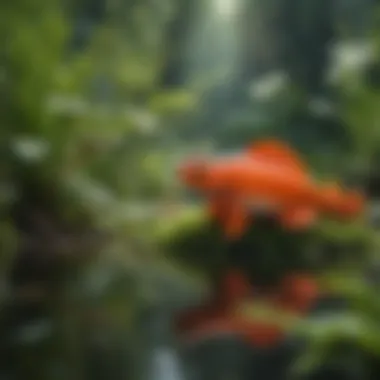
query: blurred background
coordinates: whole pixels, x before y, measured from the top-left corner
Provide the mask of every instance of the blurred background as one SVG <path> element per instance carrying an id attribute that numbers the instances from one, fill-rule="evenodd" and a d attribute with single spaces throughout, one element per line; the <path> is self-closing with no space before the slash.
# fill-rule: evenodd
<path id="1" fill-rule="evenodd" d="M 281 272 L 307 262 L 323 286 L 347 299 L 351 310 L 337 313 L 336 317 L 311 322 L 305 329 L 309 348 L 297 362 L 304 372 L 332 361 L 342 362 L 357 379 L 377 379 L 380 375 L 380 301 L 377 294 L 380 278 L 380 215 L 378 211 L 380 142 L 380 4 L 375 0 L 16 0 L 0 2 L 1 55 L 0 78 L 0 260 L 0 379 L 41 380 L 130 380 L 170 380 L 199 379 L 186 367 L 184 349 L 174 332 L 173 321 L 179 310 L 197 304 L 210 287 L 210 278 L 224 265 L 223 242 L 206 229 L 203 208 L 185 194 L 177 182 L 174 169 L 187 154 L 211 155 L 238 151 L 259 138 L 275 137 L 289 143 L 299 152 L 317 178 L 341 181 L 363 191 L 369 199 L 365 216 L 350 224 L 320 222 L 306 239 L 291 238 L 286 247 L 279 241 L 272 267 Z M 218 347 L 196 359 L 205 367 L 220 362 L 228 350 L 239 351 L 226 342 L 217 342 Z M 223 379 L 272 379 L 264 372 L 238 377 L 238 370 L 224 371 Z M 222 379 L 221 375 L 208 375 L 201 379 Z"/>

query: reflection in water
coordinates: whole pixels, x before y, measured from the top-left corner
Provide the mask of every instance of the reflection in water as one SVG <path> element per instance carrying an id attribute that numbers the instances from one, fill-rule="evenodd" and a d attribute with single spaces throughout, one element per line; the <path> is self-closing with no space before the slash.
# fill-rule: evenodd
<path id="1" fill-rule="evenodd" d="M 153 364 L 152 367 L 152 373 L 151 380 L 184 380 L 184 376 L 182 375 L 178 357 L 175 351 L 167 347 L 159 347 L 154 350 L 152 357 Z"/>

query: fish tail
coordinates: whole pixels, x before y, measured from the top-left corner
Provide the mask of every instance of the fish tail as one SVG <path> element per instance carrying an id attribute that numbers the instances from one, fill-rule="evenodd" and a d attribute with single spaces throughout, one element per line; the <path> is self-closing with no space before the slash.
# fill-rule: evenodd
<path id="1" fill-rule="evenodd" d="M 364 200 L 363 195 L 357 192 L 350 192 L 344 196 L 342 208 L 343 208 L 346 214 L 352 215 L 356 215 L 360 213 L 364 208 Z"/>
<path id="2" fill-rule="evenodd" d="M 353 217 L 361 213 L 364 207 L 364 200 L 362 194 L 353 191 L 345 193 L 337 186 L 330 187 L 324 189 L 322 193 L 322 203 L 324 208 L 327 212 L 335 214 L 342 217 Z"/>

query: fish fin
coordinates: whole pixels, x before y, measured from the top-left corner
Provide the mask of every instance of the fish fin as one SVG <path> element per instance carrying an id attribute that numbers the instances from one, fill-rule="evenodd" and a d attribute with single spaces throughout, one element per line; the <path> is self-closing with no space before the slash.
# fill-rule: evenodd
<path id="1" fill-rule="evenodd" d="M 221 198 L 216 197 L 209 199 L 208 206 L 208 213 L 211 217 L 212 219 L 220 221 L 224 221 L 229 212 L 229 211 L 231 207 L 231 203 L 229 198 L 225 197 Z"/>
<path id="2" fill-rule="evenodd" d="M 238 238 L 246 231 L 248 223 L 248 215 L 244 208 L 239 205 L 234 205 L 230 210 L 228 217 L 224 221 L 224 226 L 226 235 L 228 239 L 234 240 Z"/>
<path id="3" fill-rule="evenodd" d="M 283 213 L 280 218 L 284 227 L 291 229 L 304 229 L 309 227 L 314 224 L 317 218 L 316 211 L 310 208 L 300 208 L 296 209 L 292 209 Z"/>
<path id="4" fill-rule="evenodd" d="M 260 142 L 252 144 L 247 150 L 248 155 L 256 159 L 263 159 L 271 161 L 275 163 L 281 164 L 293 169 L 299 173 L 307 174 L 307 169 L 298 155 L 287 145 L 279 141 L 273 140 L 265 140 Z"/>
<path id="5" fill-rule="evenodd" d="M 210 200 L 208 204 L 208 213 L 211 217 L 213 219 L 219 219 L 220 213 L 220 208 L 218 203 L 212 200 Z"/>

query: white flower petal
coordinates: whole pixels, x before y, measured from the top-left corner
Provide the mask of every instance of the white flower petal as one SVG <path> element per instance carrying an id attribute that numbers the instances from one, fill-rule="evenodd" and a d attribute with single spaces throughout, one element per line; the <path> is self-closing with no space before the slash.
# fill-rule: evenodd
<path id="1" fill-rule="evenodd" d="M 33 162 L 40 161 L 45 158 L 48 153 L 49 153 L 50 147 L 47 141 L 31 137 L 19 137 L 13 142 L 12 147 L 13 152 L 20 158 L 26 161 Z"/>
<path id="2" fill-rule="evenodd" d="M 288 83 L 289 79 L 285 72 L 275 72 L 264 76 L 254 81 L 249 90 L 251 97 L 258 100 L 268 100 L 277 95 L 285 88 Z"/>

